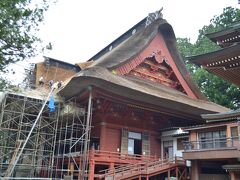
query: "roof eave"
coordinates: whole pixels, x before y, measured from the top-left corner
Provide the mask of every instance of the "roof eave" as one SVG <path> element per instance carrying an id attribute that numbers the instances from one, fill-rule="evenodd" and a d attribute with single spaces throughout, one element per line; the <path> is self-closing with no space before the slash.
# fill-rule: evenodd
<path id="1" fill-rule="evenodd" d="M 203 63 L 208 63 L 213 62 L 217 58 L 221 57 L 225 57 L 232 53 L 238 53 L 240 48 L 240 43 L 237 44 L 232 46 L 226 47 L 226 48 L 211 52 L 207 53 L 194 56 L 188 57 L 187 58 L 190 62 L 195 64 L 199 66 L 205 64 Z"/>
<path id="2" fill-rule="evenodd" d="M 182 99 L 187 98 L 185 103 L 181 100 L 177 100 L 179 95 L 177 95 L 174 99 L 174 95 L 169 95 L 165 92 L 166 95 L 163 93 L 162 97 L 152 94 L 146 90 L 141 91 L 136 89 L 135 87 L 128 87 L 124 86 L 124 81 L 123 83 L 115 82 L 111 82 L 111 80 L 98 78 L 99 77 L 79 76 L 75 76 L 68 84 L 68 85 L 59 92 L 61 96 L 63 96 L 67 99 L 76 96 L 88 86 L 95 86 L 106 91 L 109 91 L 123 97 L 127 98 L 141 102 L 151 104 L 158 107 L 163 107 L 169 111 L 183 113 L 192 115 L 197 116 L 201 119 L 200 114 L 207 114 L 217 112 L 223 111 L 227 111 L 227 109 L 220 108 L 210 103 L 208 105 L 203 103 L 205 101 L 198 102 L 197 105 L 188 104 L 186 103 L 188 98 L 188 101 L 201 101 L 199 100 L 194 100 L 189 97 L 182 95 Z M 109 73 L 108 77 L 111 78 L 109 75 L 112 73 Z M 209 106 L 205 108 L 205 106 Z M 172 98 L 169 97 L 172 96 Z"/>

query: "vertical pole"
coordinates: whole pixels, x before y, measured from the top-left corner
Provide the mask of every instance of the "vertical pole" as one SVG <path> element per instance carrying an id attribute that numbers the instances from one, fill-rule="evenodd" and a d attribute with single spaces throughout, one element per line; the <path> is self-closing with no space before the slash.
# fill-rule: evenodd
<path id="1" fill-rule="evenodd" d="M 198 160 L 192 160 L 191 163 L 191 179 L 198 180 L 199 180 L 199 172 L 200 174 L 199 167 L 200 169 L 199 164 Z"/>
<path id="2" fill-rule="evenodd" d="M 100 150 L 103 151 L 105 150 L 106 146 L 107 137 L 106 132 L 106 123 L 105 122 L 101 122 L 100 125 Z"/>
<path id="3" fill-rule="evenodd" d="M 81 171 L 82 167 L 82 162 L 83 161 L 79 160 L 79 169 L 80 169 L 78 173 L 78 179 L 80 179 L 81 180 L 81 179 L 83 176 L 82 177 L 83 171 Z"/>
<path id="4" fill-rule="evenodd" d="M 87 176 L 85 176 L 85 173 L 87 169 L 87 163 L 88 157 L 87 157 L 88 155 L 89 133 L 88 133 L 90 129 L 89 130 L 90 126 L 89 126 L 91 122 L 90 123 L 91 118 L 92 106 L 92 89 L 90 85 L 89 92 L 88 109 L 87 116 L 86 127 L 85 131 L 86 131 L 84 143 L 83 160 L 83 174 L 82 172 L 83 178 L 82 178 L 83 180 L 87 179 Z M 94 164 L 93 165 L 94 167 Z"/>
<path id="5" fill-rule="evenodd" d="M 57 118 L 55 123 L 54 134 L 55 132 L 54 136 L 54 140 L 53 143 L 54 143 L 53 147 L 53 151 L 52 156 L 51 163 L 50 178 L 53 178 L 54 167 L 54 163 L 55 161 L 55 166 L 56 166 L 58 165 L 56 161 L 55 160 L 55 155 L 57 136 L 58 127 L 58 123 L 60 112 L 60 103 L 58 104 L 57 113 Z M 57 171 L 54 172 L 57 173 Z M 57 167 L 56 168 L 57 170 Z"/>
<path id="6" fill-rule="evenodd" d="M 240 150 L 240 142 L 239 144 L 240 140 L 240 119 L 238 118 L 237 117 L 238 122 L 237 123 L 238 127 L 237 125 L 238 129 L 237 127 L 238 131 L 238 150 Z"/>
<path id="7" fill-rule="evenodd" d="M 177 166 L 175 170 L 176 172 L 176 180 L 179 180 L 178 174 L 179 176 L 179 170 Z"/>
<path id="8" fill-rule="evenodd" d="M 89 163 L 89 175 L 88 180 L 94 180 L 94 173 L 95 167 L 95 163 L 94 159 L 91 159 Z"/>
<path id="9" fill-rule="evenodd" d="M 168 170 L 168 180 L 170 180 L 170 170 Z"/>
<path id="10" fill-rule="evenodd" d="M 114 169 L 114 162 L 111 162 L 109 166 L 109 169 L 113 171 L 114 171 L 115 167 Z"/>
<path id="11" fill-rule="evenodd" d="M 3 97 L 1 105 L 0 118 L 0 131 L 2 131 L 1 129 L 3 121 L 4 114 L 7 95 L 8 94 L 4 94 L 4 99 Z M 4 150 L 3 148 L 5 147 L 4 144 L 5 144 L 3 140 L 5 137 L 5 133 L 3 133 L 2 136 L 2 140 L 0 141 L 0 145 L 4 147 L 1 147 L 0 149 L 0 153 L 2 154 Z M 3 157 L 0 157 L 0 170 L 2 173 L 3 169 Z"/>
<path id="12" fill-rule="evenodd" d="M 234 171 L 231 171 L 229 172 L 230 176 L 230 180 L 237 180 L 235 176 Z"/>

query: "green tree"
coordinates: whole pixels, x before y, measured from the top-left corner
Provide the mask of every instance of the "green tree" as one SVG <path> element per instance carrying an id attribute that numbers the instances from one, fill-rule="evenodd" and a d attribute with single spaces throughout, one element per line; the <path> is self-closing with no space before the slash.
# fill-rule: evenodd
<path id="1" fill-rule="evenodd" d="M 1 0 L 0 3 L 0 72 L 4 73 L 7 71 L 6 68 L 9 64 L 17 62 L 33 56 L 43 47 L 39 46 L 40 39 L 36 35 L 36 33 L 39 29 L 39 25 L 43 20 L 43 16 L 44 12 L 48 9 L 51 0 Z M 5 87 L 8 82 L 1 78 L 0 87 Z"/>
<path id="2" fill-rule="evenodd" d="M 192 64 L 188 62 L 187 58 L 184 58 L 188 68 L 192 74 L 193 78 L 196 82 L 200 88 L 203 93 L 212 101 L 224 106 L 228 107 L 232 109 L 240 108 L 240 95 L 239 88 L 232 84 L 212 74 L 201 68 L 197 67 Z M 206 34 L 218 31 L 225 29 L 236 22 L 240 20 L 240 10 L 230 7 L 224 8 L 222 15 L 216 16 L 211 20 L 209 25 L 204 26 L 199 32 L 198 38 L 196 43 L 192 44 L 189 39 L 185 38 L 177 38 L 178 46 L 179 50 L 183 57 L 192 56 L 206 53 L 217 50 L 221 48 L 211 41 L 205 36 Z"/>

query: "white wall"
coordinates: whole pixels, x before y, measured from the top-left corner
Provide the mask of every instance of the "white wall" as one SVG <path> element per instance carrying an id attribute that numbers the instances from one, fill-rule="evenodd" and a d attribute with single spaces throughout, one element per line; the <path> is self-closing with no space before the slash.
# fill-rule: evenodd
<path id="1" fill-rule="evenodd" d="M 168 137 L 162 137 L 161 140 L 161 149 L 162 147 L 161 152 L 162 152 L 161 156 L 163 159 L 163 141 L 168 141 L 173 140 L 173 155 L 176 156 L 180 157 L 184 156 L 182 154 L 183 150 L 177 150 L 177 139 L 180 138 L 185 138 L 185 137 L 187 138 L 188 136 L 174 137 L 166 136 Z"/>

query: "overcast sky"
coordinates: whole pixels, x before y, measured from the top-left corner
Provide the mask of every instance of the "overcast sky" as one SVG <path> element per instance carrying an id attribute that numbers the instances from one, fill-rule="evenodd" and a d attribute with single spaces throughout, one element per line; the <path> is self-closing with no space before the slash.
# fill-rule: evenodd
<path id="1" fill-rule="evenodd" d="M 51 6 L 45 17 L 45 25 L 41 28 L 40 35 L 45 42 L 52 42 L 53 46 L 53 50 L 45 55 L 61 60 L 73 63 L 87 60 L 126 31 L 145 17 L 151 12 L 158 10 L 163 6 L 163 17 L 172 25 L 176 35 L 176 37 L 189 37 L 193 43 L 196 39 L 198 34 L 198 30 L 209 23 L 213 16 L 221 14 L 223 12 L 223 8 L 228 6 L 239 7 L 238 0 L 154 0 L 83 0 L 59 0 L 56 4 Z"/>

